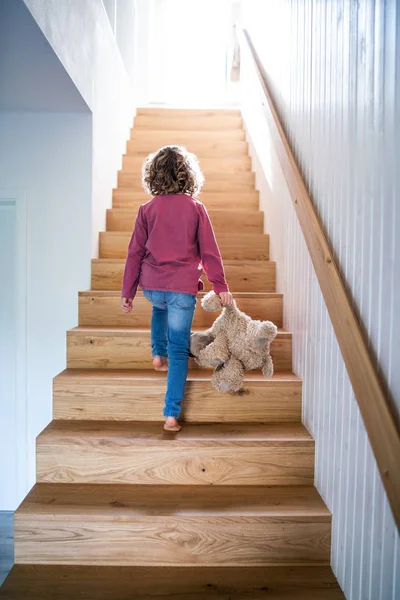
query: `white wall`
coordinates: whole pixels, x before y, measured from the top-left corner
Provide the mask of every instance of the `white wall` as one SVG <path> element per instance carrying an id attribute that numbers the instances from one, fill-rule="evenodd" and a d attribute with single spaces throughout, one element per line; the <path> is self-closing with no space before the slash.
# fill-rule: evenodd
<path id="1" fill-rule="evenodd" d="M 52 378 L 66 367 L 65 338 L 66 330 L 77 325 L 77 290 L 89 288 L 91 245 L 91 163 L 92 135 L 90 114 L 2 113 L 0 115 L 0 187 L 5 195 L 7 189 L 17 188 L 26 199 L 27 223 L 27 297 L 13 298 L 16 305 L 27 303 L 27 368 L 26 429 L 25 436 L 28 460 L 19 463 L 24 472 L 15 474 L 15 480 L 23 480 L 16 497 L 15 487 L 9 478 L 3 483 L 7 485 L 0 510 L 14 510 L 35 481 L 35 438 L 52 418 Z M 6 474 L 3 455 L 0 459 L 0 473 Z M 13 431 L 14 440 L 21 437 L 21 431 Z M 24 428 L 23 421 L 18 421 L 18 427 Z M 13 454 L 12 443 L 7 451 Z M 11 414 L 15 407 L 7 406 Z M 7 420 L 7 413 L 1 417 Z"/>
<path id="2" fill-rule="evenodd" d="M 129 78 L 125 68 L 102 0 L 70 0 L 63 2 L 56 0 L 24 0 L 25 3 L 70 77 L 84 99 L 93 114 L 93 165 L 92 198 L 92 257 L 98 256 L 98 232 L 105 229 L 106 209 L 111 207 L 112 195 L 112 188 L 116 186 L 117 175 L 133 121 L 133 93 Z"/>
<path id="3" fill-rule="evenodd" d="M 400 138 L 398 114 L 399 78 L 395 68 L 395 56 L 399 54 L 399 15 L 394 1 L 351 3 L 340 1 L 310 3 L 305 0 L 259 2 L 250 0 L 244 4 L 247 25 L 262 59 L 286 130 L 360 315 L 395 406 L 400 409 L 399 337 L 399 277 L 400 245 L 398 240 L 399 212 L 394 198 L 399 189 L 399 173 L 395 168 Z M 303 421 L 316 439 L 316 484 L 333 514 L 332 565 L 348 599 L 394 600 L 400 597 L 400 549 L 399 538 L 358 408 L 288 191 L 271 144 L 254 80 L 245 77 L 244 114 L 259 160 L 254 156 L 262 207 L 266 215 L 266 229 L 271 235 L 271 258 L 278 261 L 278 291 L 285 293 L 285 327 L 293 331 L 293 368 L 304 380 Z"/>

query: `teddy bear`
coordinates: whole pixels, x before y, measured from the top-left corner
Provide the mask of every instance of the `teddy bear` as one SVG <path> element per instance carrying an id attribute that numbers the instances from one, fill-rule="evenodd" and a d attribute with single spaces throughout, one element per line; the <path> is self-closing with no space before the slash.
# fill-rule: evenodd
<path id="1" fill-rule="evenodd" d="M 242 388 L 245 371 L 261 368 L 264 376 L 270 378 L 273 374 L 273 363 L 270 354 L 270 344 L 277 334 L 277 328 L 272 322 L 253 320 L 247 315 L 239 310 L 234 300 L 232 306 L 228 306 L 222 309 L 219 296 L 212 291 L 204 296 L 201 303 L 204 310 L 212 312 L 222 310 L 222 314 L 216 319 L 211 328 L 204 332 L 197 332 L 192 334 L 190 344 L 190 352 L 200 366 L 216 367 L 211 381 L 215 389 L 222 392 L 237 392 Z"/>

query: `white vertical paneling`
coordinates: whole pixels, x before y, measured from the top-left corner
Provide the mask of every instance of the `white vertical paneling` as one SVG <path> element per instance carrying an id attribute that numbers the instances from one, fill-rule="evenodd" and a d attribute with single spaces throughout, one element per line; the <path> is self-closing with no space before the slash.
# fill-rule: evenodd
<path id="1" fill-rule="evenodd" d="M 400 263 L 399 212 L 395 197 L 399 192 L 399 170 L 396 166 L 400 150 L 399 110 L 400 6 L 395 0 L 364 0 L 360 2 L 345 0 L 247 0 L 243 4 L 244 20 L 266 69 L 271 90 L 289 140 L 337 258 L 338 263 L 368 337 L 371 348 L 396 410 L 400 412 L 400 344 L 400 285 L 395 273 Z M 282 172 L 272 146 L 262 107 L 262 95 L 250 62 L 243 57 L 243 108 L 266 227 L 271 236 L 271 259 L 278 262 L 277 286 L 285 294 L 284 325 L 293 332 L 293 368 L 303 379 L 303 421 L 316 439 L 316 485 L 333 513 L 332 566 L 347 597 L 352 600 L 398 600 L 400 596 L 400 541 L 352 389 Z"/>

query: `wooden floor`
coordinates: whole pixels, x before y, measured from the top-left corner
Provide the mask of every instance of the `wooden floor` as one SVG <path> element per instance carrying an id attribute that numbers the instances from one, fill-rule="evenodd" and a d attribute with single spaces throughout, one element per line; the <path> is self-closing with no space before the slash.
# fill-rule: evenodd
<path id="1" fill-rule="evenodd" d="M 136 567 L 85 567 L 22 565 L 14 567 L 6 583 L 0 591 L 1 600 L 104 600 L 146 600 L 153 598 L 168 600 L 315 600 L 339 600 L 344 598 L 338 589 L 336 581 L 329 567 L 273 567 L 231 569 L 217 567 L 201 568 L 173 567 L 144 568 Z M 286 583 L 282 589 L 282 581 Z"/>
<path id="2" fill-rule="evenodd" d="M 111 210 L 107 211 L 107 230 L 100 235 L 99 257 L 92 262 L 91 290 L 79 292 L 79 324 L 67 333 L 67 369 L 53 379 L 53 422 L 37 437 L 37 483 L 15 513 L 15 565 L 0 591 L 0 598 L 116 600 L 164 598 L 171 600 L 196 600 L 219 598 L 226 600 L 333 600 L 344 598 L 330 568 L 331 515 L 314 486 L 315 441 L 301 423 L 302 381 L 292 373 L 292 332 L 284 330 L 284 297 L 276 291 L 277 266 L 269 257 L 269 236 L 264 233 L 264 216 L 261 212 L 239 111 L 139 109 L 122 164 Z M 209 211 L 224 260 L 228 282 L 240 308 L 257 319 L 274 321 L 280 330 L 271 347 L 276 374 L 267 381 L 260 372 L 246 374 L 243 391 L 234 395 L 218 393 L 211 386 L 211 373 L 191 360 L 180 434 L 165 433 L 162 427 L 162 408 L 166 375 L 151 370 L 149 335 L 150 306 L 139 292 L 131 315 L 122 315 L 118 303 L 127 244 L 140 204 L 148 200 L 140 185 L 140 167 L 146 154 L 167 143 L 182 143 L 198 154 L 207 181 L 200 197 Z M 204 312 L 198 302 L 193 327 L 204 331 L 217 315 Z"/>

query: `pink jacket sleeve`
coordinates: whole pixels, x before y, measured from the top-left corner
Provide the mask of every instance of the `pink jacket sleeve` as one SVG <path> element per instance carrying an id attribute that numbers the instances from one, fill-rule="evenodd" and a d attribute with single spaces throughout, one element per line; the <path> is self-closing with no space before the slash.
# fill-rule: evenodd
<path id="1" fill-rule="evenodd" d="M 122 291 L 121 296 L 125 298 L 134 298 L 136 294 L 139 282 L 142 261 L 146 253 L 146 247 L 145 247 L 148 235 L 147 232 L 147 227 L 144 216 L 142 206 L 140 206 L 135 225 L 128 249 L 123 279 Z"/>
<path id="2" fill-rule="evenodd" d="M 221 256 L 217 243 L 212 225 L 207 211 L 204 205 L 199 202 L 199 214 L 198 237 L 199 248 L 202 264 L 208 279 L 213 284 L 213 288 L 216 294 L 229 291 L 229 289 L 225 278 L 225 274 Z"/>

